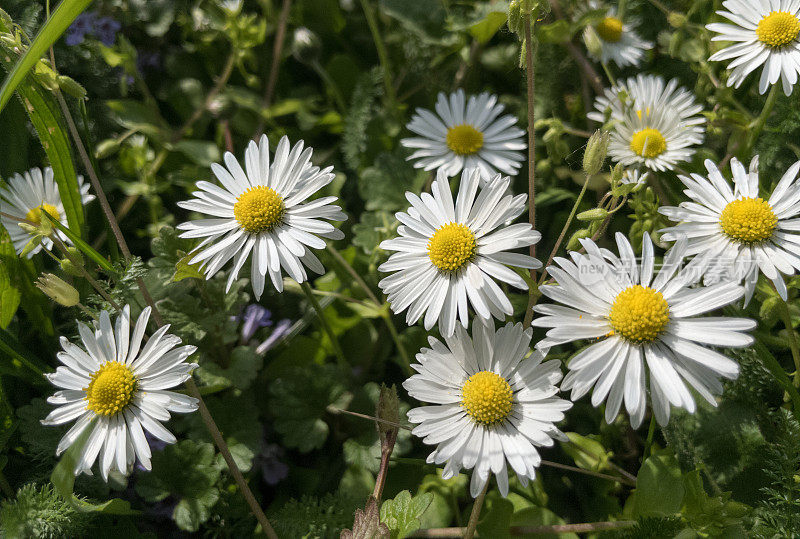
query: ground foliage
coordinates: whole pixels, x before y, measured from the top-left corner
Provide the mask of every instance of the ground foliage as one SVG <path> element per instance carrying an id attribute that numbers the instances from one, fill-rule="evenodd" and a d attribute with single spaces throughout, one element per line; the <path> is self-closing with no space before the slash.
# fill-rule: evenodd
<path id="1" fill-rule="evenodd" d="M 424 460 L 429 450 L 405 430 L 399 432 L 381 505 L 370 503 L 382 450 L 376 423 L 339 411 L 375 415 L 383 383 L 400 385 L 409 371 L 385 321 L 393 320 L 404 348 L 412 355 L 426 344 L 426 333 L 373 301 L 337 258 L 321 251 L 327 272 L 313 283 L 347 360 L 343 365 L 298 286 L 267 292 L 260 303 L 271 311 L 272 322 L 243 340 L 241 312 L 253 301 L 246 273 L 226 293 L 224 276 L 205 281 L 186 258 L 194 243 L 177 237 L 175 226 L 189 217 L 175 202 L 186 199 L 198 180 L 213 181 L 209 166 L 228 148 L 241 155 L 247 142 L 263 129 L 274 145 L 283 134 L 314 147 L 316 162 L 333 165 L 337 176 L 324 193 L 338 196 L 349 217 L 336 250 L 376 294 L 379 265 L 389 255 L 377 246 L 396 232 L 395 212 L 408 206 L 403 193 L 423 190 L 431 175 L 412 168 L 399 141 L 415 107 L 431 108 L 439 90 L 492 91 L 523 126 L 528 112 L 518 37 L 505 26 L 509 2 L 470 0 L 296 0 L 290 3 L 286 41 L 271 102 L 265 101 L 282 1 L 244 0 L 241 13 L 230 16 L 231 3 L 212 0 L 97 0 L 90 9 L 121 24 L 110 44 L 89 33 L 76 45 L 60 39 L 53 48 L 61 80 L 41 69 L 27 79 L 24 87 L 50 98 L 54 84 L 61 86 L 136 259 L 126 264 L 96 202 L 87 207 L 82 237 L 111 262 L 112 272 L 85 264 L 115 301 L 145 306 L 136 281 L 143 278 L 173 333 L 199 348 L 195 377 L 236 461 L 280 537 L 380 537 L 403 538 L 420 528 L 465 526 L 472 506 L 466 474 L 446 481 Z M 786 328 L 778 317 L 775 292 L 763 285 L 745 313 L 759 321 L 759 349 L 729 352 L 741 365 L 741 377 L 729 383 L 716 408 L 705 405 L 695 414 L 677 413 L 648 443 L 648 422 L 635 432 L 622 415 L 609 426 L 585 399 L 576 403 L 562 426 L 571 441 L 543 452 L 546 460 L 619 477 L 620 469 L 636 477 L 636 486 L 546 466 L 527 488 L 513 478 L 507 499 L 490 489 L 478 529 L 482 537 L 506 537 L 517 527 L 622 520 L 635 521 L 635 527 L 601 534 L 605 537 L 787 537 L 800 534 L 800 426 L 765 356 L 792 373 Z M 41 426 L 50 389 L 41 374 L 55 368 L 58 337 L 77 338 L 74 320 L 90 320 L 80 309 L 56 307 L 30 283 L 41 270 L 56 271 L 73 282 L 91 313 L 111 306 L 85 282 L 45 258 L 19 259 L 0 243 L 0 486 L 0 528 L 6 537 L 73 537 L 106 535 L 242 537 L 254 534 L 257 526 L 197 413 L 170 421 L 179 443 L 154 449 L 152 472 L 137 468 L 129 477 L 78 477 L 71 497 L 51 482 L 56 446 L 65 429 Z M 558 21 L 544 5 L 536 28 L 536 183 L 540 258 L 550 251 L 576 199 L 586 133 L 597 127 L 586 120 L 591 90 L 563 43 L 571 39 L 582 49 L 581 24 Z M 736 155 L 763 103 L 754 78 L 737 91 L 712 82 L 725 79 L 724 67 L 707 63 L 711 44 L 705 28 L 720 0 L 629 0 L 626 8 L 642 21 L 641 34 L 657 45 L 640 68 L 614 69 L 616 78 L 645 71 L 675 78 L 696 94 L 709 121 L 707 141 L 685 170 L 702 173 L 702 159 Z M 21 100 L 15 99 L 0 113 L 0 178 L 52 162 Z M 800 154 L 800 104 L 782 96 L 754 151 L 760 153 L 762 178 L 772 185 Z M 622 230 L 635 246 L 667 224 L 656 211 L 663 197 L 680 197 L 675 178 L 665 174 L 661 194 L 649 188 L 632 193 L 600 241 Z M 47 12 L 44 0 L 3 0 L 0 54 L 11 55 L 41 27 Z M 590 210 L 608 188 L 606 166 L 579 210 Z M 282 319 L 290 328 L 264 352 L 258 350 Z M 789 282 L 793 325 L 800 321 L 796 280 Z M 519 321 L 529 298 L 509 291 Z M 414 403 L 400 388 L 399 422 Z M 514 179 L 514 191 L 527 192 L 527 172 Z M 567 361 L 574 350 L 563 346 L 550 355 Z M 583 2 L 560 2 L 566 14 L 576 13 Z M 376 32 L 387 57 L 379 58 L 371 29 Z M 14 353 L 26 358 L 40 373 L 20 365 Z M 67 133 L 60 118 L 53 132 Z M 365 10 L 376 19 L 370 30 Z"/>

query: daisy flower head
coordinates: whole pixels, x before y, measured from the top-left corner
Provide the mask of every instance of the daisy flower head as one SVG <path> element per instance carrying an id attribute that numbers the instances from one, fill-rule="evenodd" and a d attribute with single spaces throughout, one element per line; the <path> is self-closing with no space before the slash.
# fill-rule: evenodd
<path id="1" fill-rule="evenodd" d="M 432 186 L 432 194 L 424 193 L 419 196 L 408 191 L 405 196 L 412 206 L 406 211 L 397 213 L 399 238 L 382 241 L 380 248 L 395 252 L 378 269 L 383 272 L 396 272 L 381 280 L 379 284 L 396 314 L 408 309 L 406 321 L 411 326 L 424 315 L 424 326 L 429 331 L 438 320 L 440 332 L 447 337 L 454 333 L 457 316 L 465 328 L 469 325 L 468 303 L 481 319 L 488 319 L 493 316 L 500 319 L 513 314 L 513 307 L 495 279 L 525 290 L 528 284 L 510 267 L 539 268 L 542 264 L 532 256 L 508 251 L 536 244 L 542 236 L 527 223 L 505 225 L 524 211 L 527 195 L 507 195 L 511 179 L 498 174 L 480 189 L 480 171 L 473 169 L 463 172 L 456 200 L 454 204 L 447 176 L 441 170 Z"/>
<path id="2" fill-rule="evenodd" d="M 101 474 L 105 481 L 112 469 L 127 475 L 137 458 L 143 467 L 149 470 L 151 453 L 144 431 L 166 443 L 174 443 L 177 439 L 160 423 L 168 420 L 171 412 L 189 413 L 198 408 L 197 399 L 168 390 L 186 381 L 198 365 L 184 361 L 197 350 L 194 346 L 179 346 L 181 338 L 167 333 L 169 326 L 162 326 L 143 344 L 143 338 L 150 313 L 150 307 L 143 310 L 131 331 L 130 308 L 126 305 L 113 326 L 108 311 L 102 311 L 93 331 L 83 323 L 77 322 L 83 346 L 76 345 L 61 336 L 62 350 L 57 356 L 62 365 L 46 377 L 59 389 L 47 402 L 58 406 L 41 422 L 45 425 L 59 425 L 77 420 L 61 440 L 55 453 L 59 455 L 76 442 L 87 429 L 89 433 L 76 463 L 75 476 L 83 472 L 91 475 L 91 469 L 98 456 Z"/>
<path id="3" fill-rule="evenodd" d="M 562 377 L 559 360 L 543 361 L 545 353 L 537 349 L 528 357 L 532 329 L 523 330 L 522 324 L 508 324 L 496 331 L 493 321 L 475 320 L 471 337 L 461 326 L 443 343 L 429 336 L 430 348 L 423 348 L 416 357 L 419 363 L 411 366 L 418 372 L 402 384 L 411 397 L 433 404 L 410 410 L 407 415 L 410 422 L 417 424 L 412 433 L 423 438 L 424 443 L 438 446 L 427 458 L 428 463 L 445 464 L 441 477 L 448 479 L 458 474 L 460 470 L 473 468 L 470 490 L 473 497 L 477 497 L 493 472 L 503 497 L 508 494 L 508 468 L 513 469 L 524 486 L 534 478 L 536 468 L 542 462 L 537 447 L 552 446 L 555 440 L 568 440 L 554 424 L 562 420 L 572 403 L 557 397 L 557 385 Z"/>
<path id="4" fill-rule="evenodd" d="M 652 48 L 654 44 L 641 38 L 635 31 L 636 21 L 624 22 L 618 17 L 615 8 L 609 8 L 604 18 L 594 26 L 588 26 L 584 31 L 584 40 L 588 43 L 592 41 L 592 37 L 597 36 L 600 46 L 599 51 L 594 51 L 592 47 L 587 47 L 591 56 L 603 63 L 613 62 L 620 68 L 628 66 L 638 66 L 644 57 L 645 51 Z M 599 2 L 593 1 L 589 3 L 589 10 L 595 10 L 601 7 Z"/>
<path id="5" fill-rule="evenodd" d="M 732 60 L 728 66 L 731 71 L 727 81 L 728 86 L 739 88 L 748 75 L 763 66 L 759 81 L 759 93 L 764 94 L 770 86 L 777 84 L 780 79 L 785 95 L 790 96 L 800 71 L 800 0 L 725 0 L 722 4 L 726 10 L 716 12 L 731 22 L 707 24 L 707 29 L 718 34 L 711 40 L 736 43 L 710 56 L 710 61 L 723 61 Z"/>
<path id="6" fill-rule="evenodd" d="M 548 328 L 546 337 L 537 346 L 548 347 L 582 339 L 596 340 L 571 358 L 562 389 L 571 391 L 572 401 L 577 400 L 594 388 L 591 401 L 595 407 L 605 400 L 605 421 L 611 424 L 624 402 L 632 427 L 639 428 L 645 415 L 648 385 L 655 418 L 662 426 L 668 423 L 671 405 L 695 412 L 696 404 L 689 387 L 715 406 L 714 394 L 722 392 L 721 378 L 735 378 L 738 374 L 738 364 L 708 346 L 743 347 L 753 344 L 753 338 L 744 332 L 755 327 L 755 321 L 741 318 L 698 316 L 736 301 L 744 295 L 743 287 L 736 283 L 726 282 L 706 287 L 690 288 L 697 280 L 697 268 L 690 265 L 677 272 L 686 252 L 685 240 L 680 241 L 669 251 L 657 273 L 652 243 L 648 235 L 644 236 L 641 263 L 637 263 L 632 246 L 619 232 L 616 237 L 619 256 L 589 240 L 581 240 L 586 254 L 571 252 L 571 259 L 555 258 L 558 267 L 550 266 L 547 271 L 558 284 L 541 286 L 543 294 L 561 305 L 537 305 L 534 310 L 541 315 L 533 321 L 534 326 Z"/>
<path id="7" fill-rule="evenodd" d="M 487 93 L 466 97 L 464 91 L 460 89 L 448 96 L 440 92 L 435 108 L 436 114 L 429 110 L 418 108 L 406 128 L 419 136 L 400 140 L 402 145 L 416 150 L 407 160 L 414 161 L 414 168 L 443 171 L 447 176 L 454 176 L 463 170 L 478 168 L 485 183 L 498 172 L 513 176 L 518 172 L 524 159 L 522 151 L 528 147 L 523 138 L 524 131 L 516 127 L 518 119 L 511 115 L 501 115 L 506 107 L 498 103 L 498 96 Z"/>
<path id="8" fill-rule="evenodd" d="M 702 111 L 702 106 L 696 104 L 693 94 L 679 87 L 676 79 L 667 82 L 659 76 L 639 75 L 621 82 L 598 97 L 595 103 L 596 110 L 587 115 L 590 119 L 603 123 L 609 120 L 614 122 L 609 149 L 609 154 L 613 160 L 627 166 L 643 166 L 655 171 L 672 170 L 677 163 L 689 160 L 695 153 L 695 146 L 703 142 L 705 118 L 697 115 Z"/>
<path id="9" fill-rule="evenodd" d="M 196 183 L 200 190 L 193 193 L 195 198 L 177 204 L 182 208 L 211 216 L 179 225 L 183 238 L 205 238 L 192 252 L 190 263 L 201 262 L 207 279 L 213 277 L 228 261 L 233 260 L 233 267 L 228 277 L 226 290 L 230 289 L 249 256 L 251 261 L 251 280 L 256 300 L 262 295 L 267 274 L 277 291 L 283 291 L 282 271 L 301 284 L 308 279 L 306 267 L 319 274 L 325 273 L 323 266 L 311 249 L 323 249 L 326 244 L 322 238 L 336 240 L 344 238 L 344 234 L 327 221 L 342 221 L 347 218 L 339 206 L 331 204 L 338 197 L 330 196 L 308 201 L 310 197 L 333 180 L 332 166 L 322 170 L 311 163 L 312 148 L 304 148 L 303 140 L 291 147 L 287 137 L 282 137 L 275 150 L 274 160 L 270 163 L 269 143 L 266 136 L 262 136 L 258 145 L 251 141 L 245 153 L 245 170 L 230 152 L 224 155 L 225 167 L 213 163 L 212 170 L 222 186 L 203 181 Z"/>
<path id="10" fill-rule="evenodd" d="M 10 178 L 5 186 L 0 186 L 0 211 L 6 215 L 0 216 L 0 222 L 8 232 L 17 254 L 21 254 L 25 247 L 32 238 L 31 234 L 19 226 L 19 222 L 7 216 L 22 217 L 38 226 L 42 221 L 44 211 L 67 227 L 67 218 L 52 168 L 46 166 L 45 170 L 34 168 L 22 174 L 16 174 Z M 84 184 L 82 176 L 77 176 L 82 205 L 84 205 L 96 198 L 89 193 L 90 184 Z M 43 247 L 49 251 L 52 247 L 52 240 L 44 237 L 41 243 L 28 253 L 28 258 L 39 252 Z M 63 242 L 71 244 L 70 240 L 60 231 L 54 228 L 54 232 Z"/>
<path id="11" fill-rule="evenodd" d="M 697 174 L 678 177 L 686 188 L 684 192 L 691 200 L 674 207 L 662 207 L 658 211 L 678 224 L 663 230 L 662 241 L 675 241 L 684 237 L 688 240 L 687 255 L 697 255 L 706 267 L 705 282 L 710 283 L 725 279 L 740 281 L 744 279 L 746 304 L 752 298 L 759 272 L 769 279 L 784 300 L 788 297 L 783 275 L 793 275 L 800 267 L 800 187 L 797 181 L 800 161 L 788 169 L 769 196 L 762 198 L 759 188 L 758 156 L 752 160 L 748 171 L 736 158 L 731 160 L 733 186 L 727 181 L 714 163 L 708 160 L 704 163 L 708 172 L 707 178 Z"/>

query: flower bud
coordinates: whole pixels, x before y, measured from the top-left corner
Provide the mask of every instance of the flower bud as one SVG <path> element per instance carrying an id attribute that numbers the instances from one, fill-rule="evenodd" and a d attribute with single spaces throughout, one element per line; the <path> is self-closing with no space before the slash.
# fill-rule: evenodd
<path id="1" fill-rule="evenodd" d="M 584 32 L 584 42 L 588 51 L 592 56 L 597 58 L 602 57 L 602 50 L 603 46 L 599 36 L 595 30 L 591 27 L 587 27 Z"/>
<path id="2" fill-rule="evenodd" d="M 608 211 L 602 208 L 596 208 L 582 212 L 577 215 L 577 219 L 581 221 L 601 221 L 605 219 L 608 215 Z"/>
<path id="3" fill-rule="evenodd" d="M 80 251 L 74 247 L 68 246 L 67 249 L 71 256 L 63 258 L 60 262 L 61 269 L 66 273 L 73 276 L 81 276 L 84 274 L 80 270 L 83 266 L 83 257 Z"/>
<path id="4" fill-rule="evenodd" d="M 599 172 L 606 158 L 609 142 L 609 133 L 598 130 L 589 138 L 584 155 L 583 165 L 583 169 L 586 174 L 591 176 Z"/>
<path id="5" fill-rule="evenodd" d="M 306 27 L 300 27 L 295 30 L 293 35 L 292 52 L 296 59 L 306 64 L 311 65 L 317 63 L 319 59 L 321 51 L 321 44 L 317 35 Z"/>
<path id="6" fill-rule="evenodd" d="M 55 302 L 66 307 L 71 307 L 77 305 L 80 300 L 79 292 L 73 287 L 55 275 L 47 273 L 40 276 L 36 283 L 36 287 L 38 288 Z"/>
<path id="7" fill-rule="evenodd" d="M 588 229 L 580 229 L 573 234 L 569 241 L 567 245 L 567 250 L 571 251 L 580 250 L 581 246 L 580 240 L 592 237 L 592 232 Z"/>
<path id="8" fill-rule="evenodd" d="M 389 386 L 391 387 L 382 384 L 376 411 L 376 416 L 380 419 L 394 423 L 398 423 L 400 418 L 399 413 L 399 402 L 395 385 Z M 386 423 L 378 422 L 378 428 L 381 440 L 384 441 L 391 431 L 396 431 L 398 428 Z"/>
<path id="9" fill-rule="evenodd" d="M 61 75 L 57 75 L 56 79 L 61 90 L 65 93 L 77 99 L 85 99 L 87 92 L 83 86 L 73 79 L 67 76 Z"/>
<path id="10" fill-rule="evenodd" d="M 28 242 L 25 246 L 20 254 L 20 257 L 25 258 L 42 243 L 42 237 L 38 235 L 34 235 Z M 20 227 L 23 223 L 20 223 Z"/>
<path id="11" fill-rule="evenodd" d="M 687 22 L 687 17 L 685 14 L 678 12 L 670 12 L 667 16 L 668 23 L 675 28 L 680 28 L 684 26 Z"/>

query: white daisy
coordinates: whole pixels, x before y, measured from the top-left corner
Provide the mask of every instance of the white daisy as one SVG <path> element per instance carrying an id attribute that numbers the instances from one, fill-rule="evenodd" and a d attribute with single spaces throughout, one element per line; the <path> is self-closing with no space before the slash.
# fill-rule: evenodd
<path id="1" fill-rule="evenodd" d="M 473 339 L 459 326 L 454 336 L 445 338 L 446 345 L 429 336 L 430 349 L 424 347 L 416 357 L 419 363 L 411 366 L 418 372 L 402 384 L 411 397 L 435 404 L 410 410 L 407 415 L 410 422 L 417 424 L 412 433 L 423 438 L 424 443 L 438 446 L 427 458 L 428 463 L 441 464 L 447 462 L 441 476 L 448 479 L 458 474 L 460 470 L 473 468 L 470 490 L 474 498 L 481 492 L 491 473 L 495 474 L 501 494 L 508 494 L 508 465 L 514 470 L 523 486 L 535 477 L 535 469 L 542 462 L 537 447 L 554 445 L 553 439 L 568 440 L 554 424 L 562 419 L 572 403 L 557 397 L 558 389 L 556 385 L 562 378 L 559 360 L 542 362 L 545 354 L 537 350 L 527 358 L 532 331 L 510 323 L 496 331 L 493 322 L 478 320 L 473 325 Z"/>
<path id="2" fill-rule="evenodd" d="M 6 216 L 10 215 L 26 219 L 38 226 L 41 222 L 43 210 L 60 222 L 65 226 L 69 226 L 52 167 L 46 167 L 43 172 L 40 168 L 34 168 L 22 174 L 16 174 L 9 179 L 6 186 L 0 186 L 0 211 L 7 214 L 0 217 L 0 221 L 9 233 L 16 252 L 20 254 L 31 239 L 31 235 L 20 227 L 17 221 Z M 86 204 L 96 198 L 89 193 L 90 184 L 84 184 L 82 175 L 77 177 L 82 204 Z M 52 247 L 52 240 L 44 238 L 41 243 L 28 254 L 28 259 L 45 247 L 49 251 Z M 71 244 L 70 240 L 60 231 L 53 230 L 61 240 Z"/>
<path id="3" fill-rule="evenodd" d="M 62 365 L 46 377 L 60 390 L 48 399 L 49 404 L 59 405 L 41 422 L 46 425 L 58 425 L 77 420 L 61 440 L 55 453 L 59 455 L 74 443 L 89 428 L 89 433 L 76 465 L 75 474 L 86 473 L 91 475 L 91 469 L 98 456 L 102 476 L 106 481 L 111 468 L 127 475 L 137 458 L 144 468 L 149 469 L 151 453 L 144 431 L 167 443 L 173 443 L 177 440 L 160 422 L 170 420 L 170 412 L 188 413 L 198 409 L 197 399 L 167 390 L 186 381 L 198 364 L 184 362 L 197 349 L 193 346 L 174 347 L 180 344 L 180 338 L 166 333 L 170 326 L 162 326 L 141 346 L 150 313 L 150 307 L 143 310 L 131 332 L 130 311 L 127 304 L 113 326 L 108 311 L 102 311 L 94 332 L 83 323 L 77 322 L 83 348 L 61 337 L 62 350 L 57 356 Z"/>
<path id="4" fill-rule="evenodd" d="M 659 76 L 640 75 L 618 84 L 597 98 L 595 105 L 597 110 L 586 115 L 591 119 L 603 123 L 611 120 L 613 124 L 609 153 L 613 160 L 627 166 L 644 166 L 656 171 L 672 170 L 677 163 L 689 160 L 695 153 L 694 146 L 703 142 L 705 117 L 695 116 L 702 111 L 702 107 L 696 104 L 693 95 L 686 90 L 678 87 L 678 82 L 674 79 L 667 83 Z"/>
<path id="5" fill-rule="evenodd" d="M 759 82 L 759 90 L 762 95 L 780 79 L 786 96 L 790 96 L 800 71 L 800 0 L 726 0 L 721 4 L 728 10 L 716 12 L 733 23 L 714 23 L 706 25 L 708 29 L 719 34 L 711 40 L 737 43 L 719 51 L 710 57 L 710 61 L 719 61 L 734 60 L 727 66 L 731 71 L 728 80 L 728 86 L 740 87 L 750 73 L 763 66 Z"/>
<path id="6" fill-rule="evenodd" d="M 587 26 L 584 31 L 584 41 L 589 42 L 593 34 L 598 37 L 601 48 L 599 57 L 589 48 L 590 55 L 604 63 L 612 61 L 620 67 L 630 66 L 637 66 L 641 63 L 646 50 L 652 49 L 653 43 L 643 40 L 634 29 L 635 24 L 633 20 L 625 23 L 618 17 L 614 8 L 609 8 L 605 17 L 595 27 Z M 594 1 L 589 3 L 589 9 L 593 10 L 601 8 L 599 2 Z"/>
<path id="7" fill-rule="evenodd" d="M 379 282 L 396 314 L 408 309 L 407 324 L 413 324 L 425 314 L 424 325 L 429 331 L 438 320 L 441 333 L 446 336 L 453 335 L 457 315 L 465 328 L 468 324 L 468 303 L 483 320 L 493 316 L 500 319 L 513 314 L 512 305 L 495 280 L 499 280 L 525 290 L 528 286 L 517 273 L 507 267 L 538 268 L 542 264 L 531 256 L 507 251 L 533 245 L 542 237 L 528 222 L 504 226 L 524 212 L 527 196 L 506 194 L 510 184 L 510 178 L 497 175 L 479 190 L 480 174 L 476 169 L 463 172 L 455 206 L 446 174 L 440 171 L 432 186 L 432 194 L 424 193 L 420 196 L 407 192 L 406 197 L 412 206 L 406 212 L 397 212 L 399 238 L 384 241 L 379 245 L 383 249 L 397 252 L 378 268 L 381 272 L 397 272 Z"/>
<path id="8" fill-rule="evenodd" d="M 678 176 L 686 187 L 684 193 L 692 200 L 675 207 L 662 207 L 658 211 L 679 225 L 663 229 L 662 241 L 674 241 L 681 238 L 688 238 L 687 255 L 698 255 L 706 268 L 705 279 L 708 284 L 722 279 L 745 280 L 745 303 L 749 302 L 753 295 L 759 271 L 772 281 L 776 289 L 784 300 L 788 297 L 783 275 L 793 275 L 800 266 L 800 186 L 796 181 L 800 167 L 800 161 L 791 166 L 778 183 L 767 200 L 759 196 L 758 156 L 751 161 L 749 173 L 737 159 L 732 159 L 733 189 L 713 162 L 707 160 L 708 179 L 695 173 L 690 177 Z"/>
<path id="9" fill-rule="evenodd" d="M 666 256 L 658 273 L 654 276 L 655 263 L 652 242 L 645 234 L 640 266 L 628 240 L 619 232 L 616 237 L 620 257 L 586 239 L 581 242 L 587 254 L 570 253 L 572 260 L 556 258 L 558 266 L 547 269 L 558 285 L 545 285 L 539 289 L 549 298 L 565 305 L 537 305 L 534 310 L 542 316 L 533 321 L 533 326 L 549 328 L 546 338 L 537 345 L 547 347 L 583 339 L 596 340 L 575 355 L 568 363 L 569 372 L 561 389 L 572 389 L 571 400 L 578 399 L 594 387 L 591 403 L 595 406 L 606 400 L 605 419 L 609 424 L 616 417 L 624 400 L 633 428 L 640 426 L 645 415 L 648 375 L 653 412 L 660 425 L 668 424 L 671 404 L 694 413 L 696 406 L 689 386 L 714 406 L 714 395 L 723 391 L 719 378 L 736 378 L 739 368 L 735 362 L 707 346 L 742 347 L 753 344 L 753 338 L 744 332 L 757 326 L 753 320 L 727 317 L 696 317 L 742 298 L 745 289 L 736 283 L 728 282 L 706 287 L 689 288 L 697 280 L 695 267 L 688 266 L 675 275 L 686 251 L 685 240 L 678 242 Z"/>
<path id="10" fill-rule="evenodd" d="M 454 176 L 463 170 L 474 168 L 480 169 L 483 182 L 487 181 L 498 172 L 510 175 L 516 175 L 524 158 L 522 151 L 528 147 L 523 138 L 524 131 L 516 127 L 517 119 L 511 115 L 500 116 L 506 107 L 497 103 L 497 96 L 485 93 L 465 99 L 464 91 L 460 89 L 448 97 L 440 92 L 435 108 L 438 116 L 425 109 L 418 108 L 406 128 L 420 136 L 401 140 L 402 146 L 417 149 L 407 160 L 415 161 L 414 168 L 444 171 L 447 176 Z"/>
<path id="11" fill-rule="evenodd" d="M 307 280 L 306 267 L 320 274 L 324 273 L 324 267 L 310 248 L 321 249 L 327 244 L 319 237 L 337 240 L 345 235 L 325 220 L 343 221 L 347 218 L 339 206 L 330 204 L 338 199 L 333 195 L 308 202 L 308 198 L 333 180 L 332 166 L 322 170 L 311 164 L 312 148 L 303 149 L 303 140 L 291 147 L 287 137 L 282 137 L 276 149 L 274 160 L 270 163 L 268 137 L 262 136 L 259 145 L 251 141 L 245 153 L 245 171 L 241 167 L 232 153 L 225 153 L 224 158 L 227 169 L 219 164 L 212 164 L 212 171 L 223 187 L 203 181 L 196 183 L 200 190 L 193 193 L 196 198 L 177 204 L 182 208 L 207 214 L 214 218 L 196 220 L 179 225 L 183 238 L 205 238 L 192 252 L 191 263 L 202 262 L 206 278 L 210 278 L 233 258 L 233 268 L 228 277 L 226 290 L 230 289 L 247 259 L 251 255 L 251 279 L 256 299 L 262 295 L 267 273 L 278 292 L 283 290 L 282 269 L 299 284 Z"/>
<path id="12" fill-rule="evenodd" d="M 648 178 L 650 173 L 646 172 L 642 174 L 639 169 L 626 169 L 623 174 L 622 178 L 620 180 L 620 184 L 637 186 L 646 184 Z"/>

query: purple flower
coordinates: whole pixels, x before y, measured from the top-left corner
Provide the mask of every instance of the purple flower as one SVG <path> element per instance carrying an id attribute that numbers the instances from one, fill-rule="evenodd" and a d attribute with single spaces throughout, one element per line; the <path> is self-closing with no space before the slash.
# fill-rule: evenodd
<path id="1" fill-rule="evenodd" d="M 69 46 L 74 46 L 82 43 L 86 34 L 92 33 L 94 27 L 96 16 L 95 12 L 86 12 L 79 15 L 73 22 L 69 28 L 64 42 Z"/>
<path id="2" fill-rule="evenodd" d="M 258 304 L 249 304 L 244 310 L 239 319 L 244 321 L 241 330 L 241 341 L 246 344 L 253 336 L 258 329 L 262 327 L 272 326 L 271 311 Z"/>
<path id="3" fill-rule="evenodd" d="M 106 46 L 112 46 L 116 40 L 116 35 L 122 25 L 117 21 L 109 17 L 102 17 L 96 20 L 94 28 L 95 34 L 100 41 Z"/>
<path id="4" fill-rule="evenodd" d="M 282 338 L 288 333 L 292 325 L 291 321 L 287 319 L 282 319 L 272 331 L 268 338 L 257 347 L 256 352 L 258 355 L 264 354 L 269 350 Z"/>
<path id="5" fill-rule="evenodd" d="M 289 469 L 287 465 L 278 459 L 283 456 L 283 448 L 276 444 L 267 444 L 259 457 L 262 476 L 265 482 L 271 485 L 275 485 L 287 477 Z"/>

